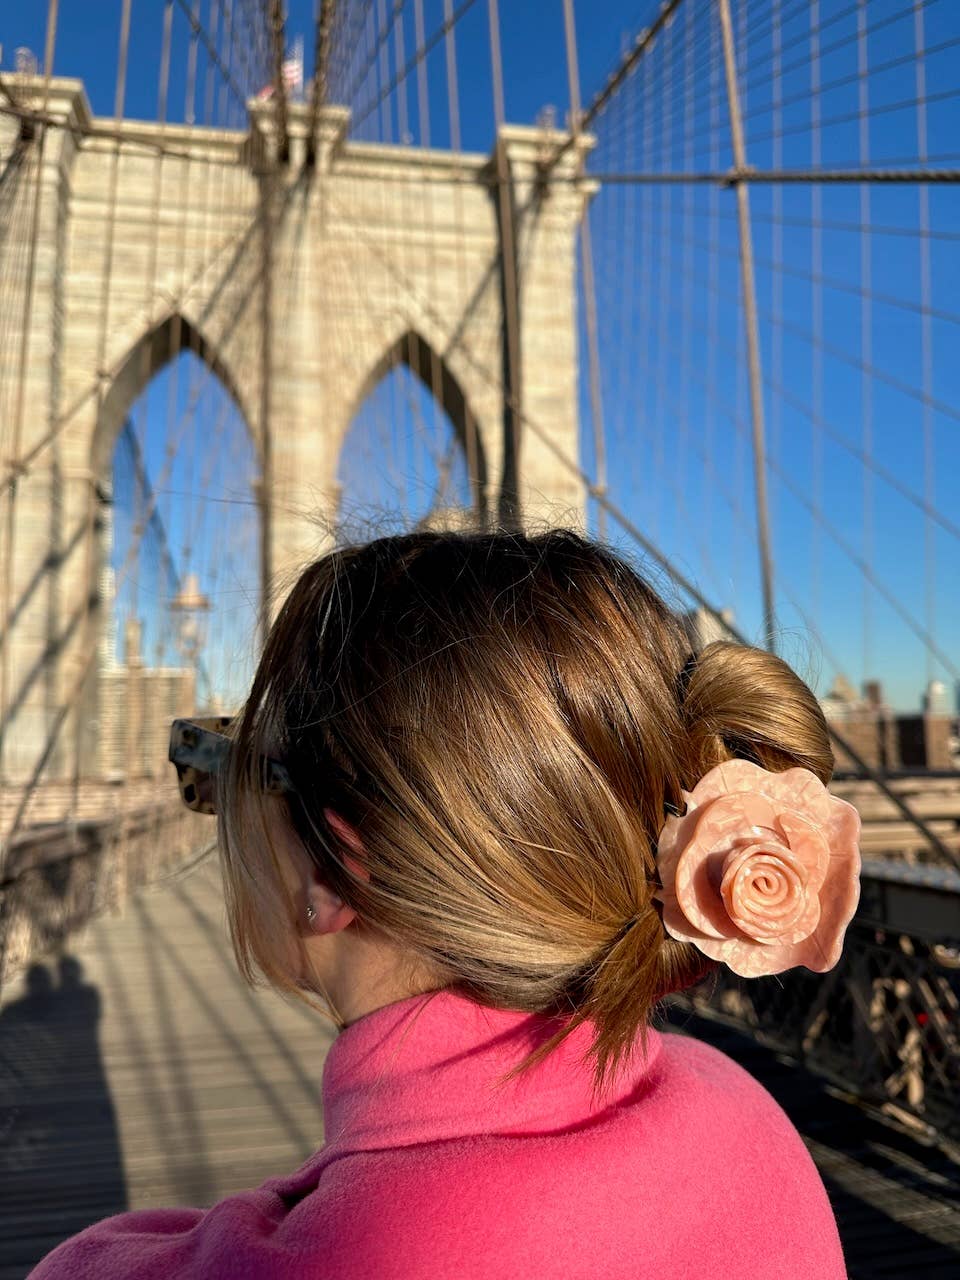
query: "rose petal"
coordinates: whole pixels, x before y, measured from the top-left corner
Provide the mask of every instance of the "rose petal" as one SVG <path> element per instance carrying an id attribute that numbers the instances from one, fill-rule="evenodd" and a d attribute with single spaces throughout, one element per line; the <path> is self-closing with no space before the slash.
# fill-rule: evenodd
<path id="1" fill-rule="evenodd" d="M 713 956 L 712 948 L 730 943 L 733 939 L 708 936 L 692 926 L 680 910 L 674 901 L 664 901 L 662 915 L 663 926 L 667 934 L 676 940 L 693 944 L 706 955 Z M 662 901 L 655 893 L 655 898 Z"/>
<path id="2" fill-rule="evenodd" d="M 711 958 L 722 962 L 738 975 L 747 978 L 767 976 L 781 973 L 801 962 L 797 958 L 797 944 L 777 944 L 763 945 L 748 939 L 729 939 L 721 942 L 710 940 L 699 948 Z M 806 941 L 798 946 L 807 946 Z"/>
<path id="3" fill-rule="evenodd" d="M 825 972 L 833 968 L 840 959 L 846 930 L 854 916 L 860 899 L 861 854 L 856 842 L 831 847 L 829 870 L 819 896 L 821 916 L 817 929 L 801 946 L 801 958 L 796 961 L 815 972 Z"/>
<path id="4" fill-rule="evenodd" d="M 859 845 L 862 824 L 859 813 L 853 805 L 835 796 L 830 796 L 830 811 L 828 819 L 823 829 L 825 837 L 830 848 L 845 848 Z"/>
<path id="5" fill-rule="evenodd" d="M 665 889 L 672 894 L 676 867 L 683 850 L 689 842 L 698 820 L 696 813 L 692 810 L 680 817 L 672 816 L 667 818 L 659 835 L 656 862 L 661 882 Z"/>
<path id="6" fill-rule="evenodd" d="M 685 848 L 681 851 L 673 873 L 672 895 L 681 913 L 694 928 L 709 937 L 721 938 L 739 935 L 739 928 L 730 919 L 720 891 L 724 861 L 756 824 L 773 821 L 773 812 L 762 797 L 737 795 L 721 797 L 695 810 L 696 821 Z"/>
<path id="7" fill-rule="evenodd" d="M 823 826 L 829 819 L 831 798 L 826 786 L 810 771 L 799 766 L 777 773 L 771 773 L 766 783 L 767 793 L 774 797 L 780 806 L 800 813 L 816 825 Z"/>
<path id="8" fill-rule="evenodd" d="M 739 758 L 724 762 L 710 770 L 698 781 L 691 794 L 692 801 L 698 806 L 721 795 L 741 793 L 757 793 L 761 791 L 761 776 L 767 772 L 751 762 Z"/>
<path id="9" fill-rule="evenodd" d="M 818 893 L 827 875 L 829 861 L 829 847 L 824 828 L 813 822 L 804 814 L 788 809 L 779 813 L 777 821 L 795 858 L 799 859 L 806 871 L 808 892 Z"/>

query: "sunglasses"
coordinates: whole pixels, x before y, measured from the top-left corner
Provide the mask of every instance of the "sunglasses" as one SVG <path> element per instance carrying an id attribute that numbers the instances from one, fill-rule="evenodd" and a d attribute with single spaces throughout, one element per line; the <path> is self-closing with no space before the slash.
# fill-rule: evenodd
<path id="1" fill-rule="evenodd" d="M 185 805 L 194 812 L 214 815 L 217 811 L 217 779 L 225 769 L 233 743 L 228 731 L 234 722 L 233 718 L 221 716 L 191 720 L 177 719 L 172 722 L 168 757 L 177 770 L 180 795 Z M 296 790 L 285 766 L 274 759 L 261 757 L 261 774 L 263 791 L 273 794 L 292 794 Z"/>

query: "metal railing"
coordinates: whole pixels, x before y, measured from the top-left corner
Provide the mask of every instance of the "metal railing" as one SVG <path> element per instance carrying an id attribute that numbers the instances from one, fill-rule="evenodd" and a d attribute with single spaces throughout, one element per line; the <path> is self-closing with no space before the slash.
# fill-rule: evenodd
<path id="1" fill-rule="evenodd" d="M 34 957 L 62 944 L 98 914 L 121 907 L 134 890 L 184 866 L 194 856 L 212 847 L 210 823 L 187 809 L 178 801 L 143 806 L 104 818 L 39 824 L 16 836 L 6 850 L 0 881 L 0 986 Z"/>
<path id="2" fill-rule="evenodd" d="M 672 1002 L 747 1032 L 757 1040 L 826 1079 L 865 1106 L 878 1111 L 955 1155 L 960 1154 L 960 877 L 949 871 L 938 872 L 950 885 L 907 880 L 905 868 L 898 868 L 898 879 L 884 882 L 865 870 L 862 906 L 848 932 L 841 962 L 824 976 L 799 968 L 780 976 L 746 981 L 724 968 L 695 990 L 671 997 Z M 881 911 L 891 917 L 886 928 L 876 921 Z M 883 894 L 892 884 L 895 897 Z M 901 931 L 910 918 L 915 927 Z"/>

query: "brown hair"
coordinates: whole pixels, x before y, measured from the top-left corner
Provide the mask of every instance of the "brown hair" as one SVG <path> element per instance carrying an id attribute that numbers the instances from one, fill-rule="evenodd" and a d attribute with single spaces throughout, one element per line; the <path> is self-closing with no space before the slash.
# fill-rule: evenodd
<path id="1" fill-rule="evenodd" d="M 585 1019 L 594 1020 L 594 1092 L 601 1093 L 664 994 L 697 981 L 715 966 L 693 947 L 666 936 L 652 895 L 657 886 L 654 854 L 665 811 L 714 764 L 741 755 L 775 771 L 803 765 L 827 783 L 834 764 L 823 714 L 812 692 L 784 661 L 764 651 L 723 641 L 711 644 L 692 663 L 682 621 L 623 557 L 568 530 L 540 534 L 420 532 L 338 549 L 312 564 L 295 584 L 272 629 L 238 728 L 222 806 L 221 845 L 233 941 L 241 971 L 250 982 L 258 968 L 276 987 L 294 990 L 277 943 L 294 929 L 295 909 L 284 887 L 255 780 L 258 752 L 280 755 L 298 790 L 289 819 L 327 885 L 358 913 L 358 926 L 376 931 L 433 978 L 431 989 L 451 989 L 487 1006 L 564 1017 L 559 1031 L 503 1079 L 533 1067 Z M 329 806 L 360 830 L 370 882 L 350 872 L 322 811 Z"/>

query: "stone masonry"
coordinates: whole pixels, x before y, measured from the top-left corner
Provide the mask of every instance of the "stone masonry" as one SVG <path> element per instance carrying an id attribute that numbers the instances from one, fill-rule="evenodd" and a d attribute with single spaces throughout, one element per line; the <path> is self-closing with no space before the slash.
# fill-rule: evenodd
<path id="1" fill-rule="evenodd" d="M 570 180 L 538 185 L 538 165 L 567 135 L 535 128 L 503 127 L 496 139 L 510 166 L 520 369 L 508 372 L 504 297 L 514 275 L 504 257 L 499 202 L 507 197 L 490 156 L 349 142 L 349 113 L 333 105 L 321 111 L 316 165 L 306 165 L 308 107 L 290 108 L 290 163 L 276 166 L 273 107 L 252 102 L 247 132 L 93 118 L 81 81 L 52 79 L 41 173 L 36 139 L 18 141 L 16 120 L 0 118 L 0 172 L 7 168 L 0 223 L 0 257 L 26 263 L 36 217 L 32 298 L 26 305 L 27 269 L 6 272 L 0 371 L 4 483 L 16 476 L 14 543 L 10 558 L 5 513 L 0 521 L 0 579 L 12 559 L 12 575 L 0 584 L 0 608 L 11 610 L 3 657 L 5 705 L 0 780 L 29 779 L 46 753 L 45 778 L 96 774 L 95 743 L 109 687 L 98 653 L 109 607 L 101 593 L 113 446 L 130 407 L 154 375 L 183 348 L 192 348 L 223 383 L 247 422 L 260 459 L 265 621 L 303 565 L 324 549 L 337 507 L 336 474 L 340 447 L 357 408 L 391 364 L 403 359 L 441 398 L 466 453 L 478 510 L 497 521 L 512 501 L 524 523 L 583 524 L 585 492 L 579 477 L 550 450 L 578 459 L 575 239 L 587 188 Z M 19 78 L 20 101 L 40 108 L 43 81 Z M 509 435 L 505 376 L 521 415 L 517 439 Z M 560 177 L 573 178 L 580 158 L 571 147 L 557 164 Z M 508 460 L 516 455 L 518 479 L 510 494 Z"/>

